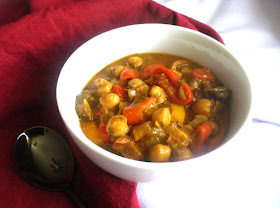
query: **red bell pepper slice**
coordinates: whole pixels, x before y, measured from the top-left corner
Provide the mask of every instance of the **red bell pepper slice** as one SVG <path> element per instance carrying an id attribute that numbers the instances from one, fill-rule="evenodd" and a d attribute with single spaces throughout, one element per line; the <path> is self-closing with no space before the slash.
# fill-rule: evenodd
<path id="1" fill-rule="evenodd" d="M 111 91 L 119 96 L 121 100 L 125 100 L 127 96 L 127 90 L 119 85 L 113 85 L 111 89 Z"/>
<path id="2" fill-rule="evenodd" d="M 212 139 L 207 140 L 207 149 L 211 151 L 215 149 L 217 149 L 218 146 L 221 145 L 223 139 L 226 132 L 226 130 L 228 126 L 220 125 L 219 127 L 219 131 L 218 135 L 215 135 L 217 136 L 210 138 Z"/>
<path id="3" fill-rule="evenodd" d="M 150 76 L 150 77 L 155 78 L 155 75 L 162 73 L 163 73 L 169 78 L 172 83 L 176 83 L 180 77 L 176 73 L 169 69 L 164 66 L 166 65 L 159 63 L 152 63 L 154 64 L 149 64 L 144 67 L 141 72 L 141 78 L 144 79 L 145 79 Z"/>
<path id="4" fill-rule="evenodd" d="M 100 123 L 99 128 L 100 134 L 103 141 L 103 142 L 107 143 L 111 142 L 110 137 L 106 130 L 106 128 L 107 124 L 103 123 Z"/>
<path id="5" fill-rule="evenodd" d="M 133 142 L 133 139 L 130 137 L 121 137 L 117 139 L 111 147 L 118 152 L 121 152 L 125 146 L 125 145 Z"/>
<path id="6" fill-rule="evenodd" d="M 101 109 L 100 109 L 96 111 L 95 110 L 94 116 L 95 118 L 100 117 L 102 113 Z"/>
<path id="7" fill-rule="evenodd" d="M 147 99 L 143 100 L 136 104 L 133 104 L 124 108 L 123 110 L 123 114 L 127 119 L 127 124 L 130 125 L 135 125 L 140 124 L 144 122 L 143 117 L 143 112 L 149 108 L 155 106 L 156 104 L 156 100 L 153 98 L 145 98 Z"/>
<path id="8" fill-rule="evenodd" d="M 144 159 L 144 155 L 143 154 L 140 150 L 139 148 L 135 143 L 134 139 L 131 137 L 121 137 L 116 140 L 111 147 L 113 149 L 119 153 L 123 156 L 127 158 L 133 159 L 136 160 L 142 160 Z"/>
<path id="9" fill-rule="evenodd" d="M 162 88 L 164 89 L 169 99 L 174 103 L 178 105 L 186 105 L 192 101 L 193 99 L 193 94 L 191 90 L 188 85 L 179 81 L 180 78 L 178 74 L 167 68 L 162 64 L 160 63 L 156 63 L 152 64 L 149 64 L 144 67 L 141 72 L 141 77 L 142 79 L 146 79 L 147 77 L 151 77 L 156 80 L 157 84 Z M 185 96 L 185 100 L 180 100 L 179 95 L 179 90 L 181 86 Z M 165 74 L 164 79 L 161 79 L 160 73 L 161 74 Z"/>
<path id="10" fill-rule="evenodd" d="M 201 79 L 205 79 L 210 81 L 212 82 L 216 82 L 216 79 L 214 75 L 210 72 L 204 69 L 198 68 L 197 68 L 193 70 L 193 73 L 194 77 Z"/>
<path id="11" fill-rule="evenodd" d="M 192 101 L 193 99 L 193 95 L 192 91 L 189 86 L 185 83 L 184 84 L 183 82 L 181 86 L 184 92 L 186 99 L 180 102 L 180 105 L 186 105 Z"/>
<path id="12" fill-rule="evenodd" d="M 139 124 L 143 122 L 142 119 L 142 113 L 143 111 L 141 106 L 139 105 L 130 105 L 132 106 L 128 106 L 123 109 L 123 114 L 127 119 L 127 124 L 130 125 L 134 125 Z"/>
<path id="13" fill-rule="evenodd" d="M 138 78 L 138 73 L 137 75 L 136 71 L 130 68 L 125 67 L 121 72 L 120 75 L 120 81 L 122 82 L 128 79 Z"/>
<path id="14" fill-rule="evenodd" d="M 192 91 L 188 85 L 184 83 L 180 83 L 178 80 L 176 83 L 172 83 L 167 79 L 159 78 L 158 83 L 159 86 L 164 89 L 169 99 L 169 100 L 178 105 L 184 106 L 191 102 L 193 99 L 193 95 Z M 183 100 L 180 99 L 179 92 L 180 87 L 181 87 L 184 93 L 184 95 L 185 99 Z"/>
<path id="15" fill-rule="evenodd" d="M 197 137 L 195 144 L 194 152 L 198 155 L 201 155 L 204 151 L 204 145 L 206 141 L 212 133 L 212 129 L 213 131 L 211 124 L 208 122 L 206 122 L 201 125 L 195 130 L 195 134 Z"/>
<path id="16" fill-rule="evenodd" d="M 147 77 L 152 76 L 153 78 L 155 70 L 158 68 L 165 68 L 165 65 L 161 63 L 152 63 L 154 64 L 149 64 L 145 65 L 145 66 L 141 71 L 141 77 L 142 79 L 146 79 Z"/>

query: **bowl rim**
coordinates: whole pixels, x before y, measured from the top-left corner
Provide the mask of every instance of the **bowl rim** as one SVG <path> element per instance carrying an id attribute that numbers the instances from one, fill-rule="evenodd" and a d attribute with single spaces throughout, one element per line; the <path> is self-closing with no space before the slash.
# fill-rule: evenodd
<path id="1" fill-rule="evenodd" d="M 107 159 L 111 160 L 115 163 L 121 163 L 124 165 L 129 166 L 134 168 L 149 169 L 149 170 L 154 169 L 171 168 L 177 166 L 182 166 L 182 164 L 190 164 L 194 162 L 196 163 L 207 159 L 212 155 L 216 154 L 226 147 L 228 143 L 236 139 L 236 137 L 242 132 L 244 128 L 248 123 L 251 117 L 252 101 L 252 93 L 250 81 L 244 68 L 233 54 L 234 53 L 223 44 L 215 39 L 201 32 L 191 29 L 176 25 L 167 24 L 159 23 L 145 23 L 143 24 L 134 24 L 116 28 L 102 33 L 95 36 L 84 43 L 74 51 L 65 63 L 60 72 L 57 83 L 56 92 L 56 97 L 58 109 L 61 116 L 63 120 L 69 131 L 71 131 L 75 135 L 74 142 L 77 139 L 92 150 L 99 154 Z M 133 29 L 136 28 L 141 28 L 157 27 L 166 30 L 174 29 L 193 34 L 194 35 L 199 36 L 216 45 L 224 52 L 236 63 L 238 64 L 240 68 L 243 72 L 250 88 L 248 91 L 250 95 L 248 99 L 249 105 L 248 113 L 244 122 L 231 139 L 220 146 L 214 150 L 201 156 L 197 157 L 187 160 L 171 162 L 153 162 L 141 161 L 130 159 L 117 155 L 102 148 L 92 142 L 84 135 L 84 139 L 80 138 L 78 134 L 69 126 L 67 121 L 61 109 L 61 102 L 59 96 L 59 90 L 61 83 L 61 77 L 63 74 L 65 65 L 77 50 L 86 44 L 94 39 L 98 39 L 111 34 L 117 31 L 126 30 L 131 28 Z"/>

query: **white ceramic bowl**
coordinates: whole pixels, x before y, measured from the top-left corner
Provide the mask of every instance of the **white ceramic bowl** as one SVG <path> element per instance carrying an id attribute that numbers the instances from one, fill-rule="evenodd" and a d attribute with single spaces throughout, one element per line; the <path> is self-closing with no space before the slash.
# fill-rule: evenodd
<path id="1" fill-rule="evenodd" d="M 178 26 L 162 24 L 141 24 L 123 27 L 106 32 L 93 38 L 85 43 L 75 51 L 67 61 L 62 69 L 58 80 L 57 89 L 57 102 L 60 113 L 68 129 L 77 145 L 90 160 L 108 172 L 118 177 L 136 182 L 143 181 L 149 181 L 161 177 L 171 176 L 176 177 L 177 173 L 191 170 L 195 171 L 207 164 L 215 162 L 216 161 L 209 158 L 214 154 L 218 157 L 223 157 L 226 151 L 220 151 L 226 146 L 230 148 L 232 141 L 242 137 L 241 131 L 249 117 L 251 106 L 251 89 L 249 81 L 243 68 L 233 55 L 227 50 L 225 46 L 212 38 L 198 32 Z M 156 52 L 173 54 L 185 57 L 197 62 L 211 69 L 233 93 L 231 105 L 232 111 L 230 129 L 227 135 L 226 143 L 217 149 L 207 154 L 200 157 L 185 161 L 161 163 L 156 163 L 137 161 L 121 157 L 105 150 L 99 147 L 86 138 L 80 127 L 78 118 L 75 109 L 75 99 L 92 76 L 108 64 L 127 55 L 142 52 Z"/>

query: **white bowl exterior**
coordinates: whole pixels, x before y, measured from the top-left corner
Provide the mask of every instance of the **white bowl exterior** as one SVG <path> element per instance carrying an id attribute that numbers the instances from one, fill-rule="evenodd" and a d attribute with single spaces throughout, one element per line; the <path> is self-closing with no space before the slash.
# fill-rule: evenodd
<path id="1" fill-rule="evenodd" d="M 99 147 L 86 138 L 81 130 L 78 118 L 75 109 L 75 98 L 94 74 L 110 63 L 127 55 L 136 53 L 155 52 L 172 54 L 182 56 L 190 59 L 210 68 L 225 85 L 234 92 L 231 105 L 232 111 L 230 129 L 227 135 L 229 139 L 235 137 L 248 119 L 250 113 L 251 103 L 251 90 L 249 81 L 245 72 L 240 64 L 224 46 L 215 40 L 201 33 L 188 29 L 177 26 L 160 24 L 142 24 L 140 25 L 132 25 L 106 32 L 88 41 L 75 51 L 67 61 L 62 69 L 57 86 L 57 101 L 60 113 L 66 125 L 74 140 L 81 150 L 96 164 L 108 172 L 118 177 L 132 181 L 148 181 L 154 179 L 163 173 L 169 174 L 169 170 L 176 174 L 177 168 L 188 168 L 191 164 L 197 167 L 200 162 L 207 159 L 211 153 L 193 160 L 169 163 L 152 163 L 130 160 L 113 154 Z"/>

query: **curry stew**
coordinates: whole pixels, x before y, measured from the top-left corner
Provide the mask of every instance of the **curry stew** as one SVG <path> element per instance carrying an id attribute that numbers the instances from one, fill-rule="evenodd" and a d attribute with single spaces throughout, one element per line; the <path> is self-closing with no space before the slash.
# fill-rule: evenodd
<path id="1" fill-rule="evenodd" d="M 94 76 L 90 80 L 76 99 L 76 111 L 80 120 L 81 128 L 87 138 L 99 146 L 109 151 L 127 158 L 136 160 L 156 162 L 178 161 L 185 160 L 202 155 L 216 148 L 223 142 L 230 120 L 229 101 L 231 97 L 231 91 L 224 86 L 210 70 L 188 59 L 169 54 L 153 53 L 143 53 L 139 54 L 133 54 L 120 59 L 108 65 Z"/>

